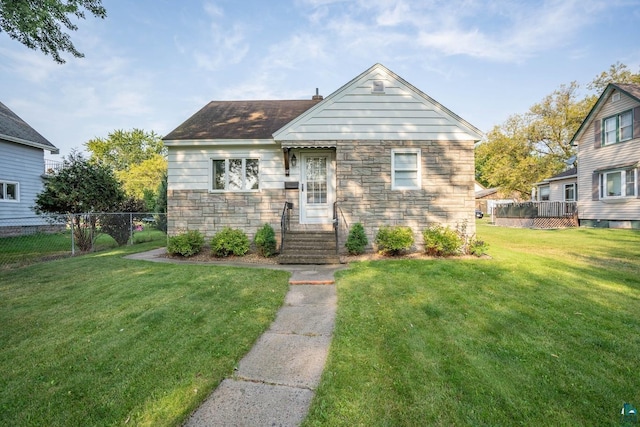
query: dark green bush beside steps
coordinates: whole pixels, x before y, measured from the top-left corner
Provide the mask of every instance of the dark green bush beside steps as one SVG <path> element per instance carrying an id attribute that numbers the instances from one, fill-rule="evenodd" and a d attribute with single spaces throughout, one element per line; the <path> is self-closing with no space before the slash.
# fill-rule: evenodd
<path id="1" fill-rule="evenodd" d="M 254 243 L 259 254 L 264 257 L 270 257 L 276 253 L 277 244 L 274 230 L 269 224 L 265 223 L 263 227 L 258 230 L 254 238 Z"/>
<path id="2" fill-rule="evenodd" d="M 204 238 L 200 232 L 196 230 L 191 230 L 186 232 L 169 238 L 167 246 L 167 252 L 174 255 L 178 254 L 187 257 L 195 255 L 200 252 L 204 244 Z"/>
<path id="3" fill-rule="evenodd" d="M 225 227 L 219 232 L 215 234 L 211 241 L 211 254 L 217 257 L 226 257 L 232 254 L 236 256 L 244 256 L 249 250 L 250 242 L 246 234 L 242 230 Z"/>
<path id="4" fill-rule="evenodd" d="M 364 253 L 365 249 L 368 244 L 368 239 L 367 239 L 363 225 L 359 222 L 353 225 L 350 229 L 345 246 L 347 249 L 349 254 L 354 255 L 359 255 Z"/>

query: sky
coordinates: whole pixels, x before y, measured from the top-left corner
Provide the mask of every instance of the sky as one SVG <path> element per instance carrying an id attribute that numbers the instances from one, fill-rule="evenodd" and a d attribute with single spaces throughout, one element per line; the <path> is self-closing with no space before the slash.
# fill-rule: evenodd
<path id="1" fill-rule="evenodd" d="M 211 100 L 309 99 L 317 90 L 326 97 L 376 63 L 383 65 L 485 133 L 514 114 L 522 114 L 562 85 L 577 81 L 585 95 L 593 78 L 617 62 L 625 63 L 633 73 L 640 73 L 640 0 L 178 0 L 102 0 L 108 16 L 103 20 L 88 14 L 69 35 L 76 48 L 86 55 L 82 59 L 63 54 L 67 62 L 61 66 L 39 51 L 31 50 L 0 32 L 0 100 L 58 148 L 61 154 L 44 156 L 58 161 L 75 149 L 86 152 L 84 144 L 92 138 L 106 138 L 113 130 L 138 128 L 165 136 Z"/>

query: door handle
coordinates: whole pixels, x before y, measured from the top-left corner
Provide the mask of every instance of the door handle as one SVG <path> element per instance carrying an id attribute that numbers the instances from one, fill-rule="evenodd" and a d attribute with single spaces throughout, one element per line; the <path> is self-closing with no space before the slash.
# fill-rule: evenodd
<path id="1" fill-rule="evenodd" d="M 301 189 L 302 192 L 304 192 L 304 184 L 301 184 L 302 188 Z"/>

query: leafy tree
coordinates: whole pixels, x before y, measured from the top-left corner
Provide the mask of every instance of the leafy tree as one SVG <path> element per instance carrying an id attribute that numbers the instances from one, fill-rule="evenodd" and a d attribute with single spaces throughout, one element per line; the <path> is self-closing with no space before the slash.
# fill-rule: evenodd
<path id="1" fill-rule="evenodd" d="M 145 192 L 155 193 L 162 176 L 167 172 L 166 149 L 160 136 L 152 131 L 148 132 L 138 129 L 133 129 L 129 131 L 116 130 L 108 134 L 107 138 L 95 138 L 86 142 L 85 146 L 91 155 L 89 160 L 108 166 L 116 171 L 116 175 L 121 181 L 127 194 L 140 199 L 145 198 Z"/>
<path id="2" fill-rule="evenodd" d="M 594 80 L 587 85 L 588 89 L 596 91 L 598 93 L 602 93 L 609 83 L 633 83 L 640 84 L 640 73 L 636 74 L 632 73 L 625 64 L 616 61 L 616 64 L 612 64 L 608 71 L 604 71 L 594 78 Z"/>
<path id="3" fill-rule="evenodd" d="M 121 130 L 116 130 L 108 134 L 107 138 L 94 138 L 85 143 L 85 146 L 91 154 L 91 161 L 100 162 L 118 171 L 124 171 L 135 165 L 151 159 L 157 155 L 166 156 L 166 150 L 160 136 L 153 131 L 149 132 L 139 129 L 133 129 L 129 131 Z"/>
<path id="4" fill-rule="evenodd" d="M 66 63 L 59 54 L 63 52 L 69 52 L 75 57 L 85 57 L 82 53 L 77 50 L 71 41 L 69 35 L 63 31 L 62 26 L 71 31 L 75 31 L 79 28 L 72 22 L 72 18 L 85 19 L 84 8 L 96 17 L 104 19 L 106 15 L 106 10 L 101 4 L 101 0 L 0 0 L 0 32 L 5 31 L 10 38 L 14 39 L 31 49 L 38 49 L 47 55 L 51 55 L 56 63 Z"/>
<path id="5" fill-rule="evenodd" d="M 502 125 L 495 126 L 486 136 L 485 140 L 476 146 L 476 178 L 481 184 L 491 187 L 500 187 L 503 193 L 510 194 L 517 192 L 528 195 L 534 183 L 560 172 L 566 167 L 568 159 L 575 154 L 575 148 L 570 145 L 571 139 L 597 100 L 597 95 L 589 94 L 580 99 L 578 82 L 573 82 L 568 85 L 563 85 L 531 107 L 527 113 L 510 116 Z M 588 85 L 588 89 L 597 90 L 599 95 L 610 82 L 627 83 L 631 82 L 640 83 L 640 74 L 632 74 L 624 64 L 617 63 L 599 75 Z"/>
<path id="6" fill-rule="evenodd" d="M 116 175 L 123 184 L 124 190 L 127 194 L 139 199 L 143 199 L 150 194 L 154 194 L 156 189 L 158 188 L 158 184 L 166 174 L 168 166 L 166 158 L 159 154 L 154 154 L 150 158 L 138 163 L 130 165 L 127 170 L 120 170 L 116 171 Z"/>
<path id="7" fill-rule="evenodd" d="M 43 191 L 36 196 L 34 210 L 38 215 L 68 215 L 73 214 L 72 227 L 76 242 L 81 250 L 86 251 L 91 249 L 98 235 L 97 230 L 97 217 L 91 212 L 107 212 L 112 211 L 124 201 L 125 197 L 120 184 L 111 169 L 103 165 L 92 163 L 83 157 L 82 153 L 73 151 L 68 157 L 63 159 L 63 167 L 45 182 Z"/>
<path id="8" fill-rule="evenodd" d="M 155 200 L 155 207 L 154 212 L 156 213 L 155 217 L 157 226 L 158 229 L 166 233 L 167 231 L 167 213 L 168 205 L 167 200 L 168 178 L 166 173 L 165 173 L 158 187 L 157 196 Z"/>

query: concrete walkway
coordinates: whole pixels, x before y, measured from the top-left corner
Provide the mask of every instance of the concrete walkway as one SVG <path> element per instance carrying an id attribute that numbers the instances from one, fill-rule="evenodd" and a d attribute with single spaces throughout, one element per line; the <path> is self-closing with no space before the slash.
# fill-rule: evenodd
<path id="1" fill-rule="evenodd" d="M 243 263 L 221 263 L 216 261 L 216 265 L 268 268 L 290 271 L 292 275 L 289 282 L 290 288 L 273 324 L 258 340 L 246 356 L 240 361 L 232 378 L 225 379 L 184 424 L 189 427 L 214 426 L 298 426 L 306 416 L 324 367 L 330 344 L 334 325 L 337 300 L 333 277 L 335 272 L 346 265 L 267 265 Z M 164 249 L 131 255 L 126 258 L 160 262 L 176 262 L 162 256 Z"/>

